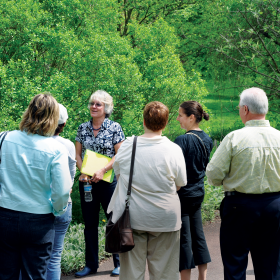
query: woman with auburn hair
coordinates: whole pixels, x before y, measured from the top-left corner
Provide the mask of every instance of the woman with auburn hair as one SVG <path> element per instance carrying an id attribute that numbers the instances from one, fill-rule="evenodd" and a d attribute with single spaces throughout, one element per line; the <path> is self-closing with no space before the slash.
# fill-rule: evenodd
<path id="1" fill-rule="evenodd" d="M 0 153 L 1 159 L 0 172 L 1 176 L 0 199 L 0 279 L 18 279 L 21 270 L 22 279 L 46 279 L 47 263 L 50 257 L 54 236 L 54 217 L 62 214 L 66 211 L 70 191 L 72 184 L 68 166 L 68 153 L 64 146 L 52 138 L 58 123 L 59 113 L 59 106 L 55 99 L 48 93 L 44 93 L 34 96 L 23 116 L 20 126 L 20 131 L 11 131 L 7 135 L 3 132 L 0 136 L 1 149 Z"/>
<path id="2" fill-rule="evenodd" d="M 160 102 L 155 101 L 147 104 L 144 109 L 143 118 L 144 134 L 138 137 L 135 157 L 134 170 L 132 181 L 132 190 L 130 200 L 130 219 L 135 245 L 132 251 L 120 254 L 120 260 L 121 264 L 120 273 L 120 280 L 135 280 L 144 279 L 146 263 L 147 262 L 151 280 L 179 280 L 179 257 L 180 233 L 181 223 L 179 198 L 176 191 L 182 186 L 186 185 L 187 181 L 183 154 L 180 148 L 161 134 L 168 121 L 169 113 L 168 108 Z M 113 212 L 112 222 L 115 223 L 124 211 L 129 178 L 131 157 L 133 141 L 134 137 L 129 137 L 124 142 L 120 148 L 116 157 L 113 167 L 118 179 L 118 183 L 108 208 L 108 213 Z"/>
<path id="3" fill-rule="evenodd" d="M 207 263 L 211 262 L 210 256 L 203 231 L 201 215 L 201 207 L 204 197 L 204 179 L 206 167 L 209 161 L 210 154 L 213 147 L 212 139 L 203 131 L 198 127 L 202 119 L 209 120 L 209 115 L 203 109 L 200 103 L 196 101 L 188 101 L 182 103 L 179 108 L 179 114 L 177 118 L 182 128 L 186 130 L 185 134 L 180 136 L 175 139 L 175 143 L 181 147 L 184 155 L 186 166 L 186 172 L 188 176 L 188 184 L 182 187 L 178 192 L 181 204 L 181 212 L 182 224 L 180 246 L 180 266 L 181 280 L 191 280 L 191 269 L 197 265 L 199 273 L 198 280 L 206 280 L 207 267 Z"/>

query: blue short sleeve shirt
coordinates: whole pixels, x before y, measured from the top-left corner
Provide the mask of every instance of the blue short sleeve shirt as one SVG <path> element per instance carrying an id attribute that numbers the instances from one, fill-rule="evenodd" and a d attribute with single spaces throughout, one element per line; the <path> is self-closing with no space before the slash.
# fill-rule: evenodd
<path id="1" fill-rule="evenodd" d="M 89 121 L 80 125 L 77 132 L 76 141 L 82 144 L 82 158 L 83 160 L 86 149 L 92 150 L 93 151 L 107 156 L 112 158 L 115 154 L 114 146 L 120 142 L 124 141 L 125 137 L 122 129 L 119 123 L 110 120 L 106 118 L 105 119 L 96 137 L 94 136 L 92 124 L 92 119 Z"/>

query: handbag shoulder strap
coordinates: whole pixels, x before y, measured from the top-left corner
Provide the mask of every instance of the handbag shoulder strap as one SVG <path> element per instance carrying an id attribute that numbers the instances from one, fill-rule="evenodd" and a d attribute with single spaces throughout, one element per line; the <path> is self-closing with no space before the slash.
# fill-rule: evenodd
<path id="1" fill-rule="evenodd" d="M 2 145 L 4 141 L 5 138 L 9 132 L 10 131 L 6 131 L 1 133 L 0 134 L 0 153 L 1 151 Z M 1 156 L 0 158 L 0 164 L 1 162 Z"/>
<path id="2" fill-rule="evenodd" d="M 202 139 L 196 134 L 191 132 L 187 132 L 186 134 L 191 134 L 195 136 L 202 142 L 204 149 L 206 157 L 207 157 L 207 153 L 205 145 Z"/>
<path id="3" fill-rule="evenodd" d="M 131 189 L 133 173 L 134 168 L 135 154 L 136 150 L 137 136 L 135 136 L 133 140 L 133 144 L 131 160 L 130 172 L 129 179 L 127 194 L 127 196 L 130 196 L 131 194 Z"/>
<path id="4" fill-rule="evenodd" d="M 0 133 L 0 152 L 2 147 L 3 142 L 9 131 L 5 131 L 5 132 Z"/>

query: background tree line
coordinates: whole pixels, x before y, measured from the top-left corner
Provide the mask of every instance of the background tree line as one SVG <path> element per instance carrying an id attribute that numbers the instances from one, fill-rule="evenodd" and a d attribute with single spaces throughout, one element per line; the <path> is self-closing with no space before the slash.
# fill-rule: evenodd
<path id="1" fill-rule="evenodd" d="M 187 99 L 194 99 L 207 104 L 207 93 L 217 93 L 222 89 L 237 88 L 240 93 L 244 87 L 259 86 L 265 89 L 269 95 L 272 113 L 270 117 L 274 122 L 274 126 L 278 126 L 279 88 L 280 79 L 279 54 L 280 43 L 279 24 L 280 3 L 275 0 L 161 0 L 20 0 L 0 0 L 0 80 L 1 130 L 11 130 L 17 128 L 21 116 L 33 95 L 45 91 L 49 91 L 68 108 L 70 118 L 64 135 L 74 141 L 77 126 L 89 118 L 87 107 L 88 98 L 96 89 L 104 89 L 114 97 L 115 109 L 112 118 L 121 124 L 126 135 L 137 134 L 141 131 L 142 110 L 145 104 L 152 100 L 163 101 L 170 109 L 170 122 L 164 133 L 173 139 L 181 131 L 174 121 L 179 103 Z M 212 136 L 216 135 L 212 126 Z"/>
<path id="2" fill-rule="evenodd" d="M 142 128 L 142 109 L 147 102 L 154 100 L 163 101 L 170 109 L 170 125 L 167 130 L 169 135 L 175 134 L 173 123 L 179 102 L 194 97 L 201 101 L 207 93 L 204 82 L 199 72 L 193 71 L 187 75 L 181 62 L 178 48 L 180 41 L 173 26 L 164 19 L 165 14 L 172 13 L 176 5 L 168 5 L 158 1 L 141 1 L 134 7 L 130 7 L 132 3 L 109 0 L 81 1 L 77 0 L 22 0 L 12 1 L 0 0 L 1 17 L 0 26 L 0 101 L 2 110 L 0 118 L 2 131 L 16 129 L 23 112 L 34 95 L 43 91 L 50 91 L 58 101 L 66 106 L 70 117 L 64 135 L 74 141 L 77 128 L 79 124 L 89 119 L 87 104 L 90 95 L 98 89 L 104 89 L 114 97 L 115 108 L 112 118 L 121 124 L 126 135 L 138 134 Z M 185 5 L 178 1 L 178 9 Z"/>

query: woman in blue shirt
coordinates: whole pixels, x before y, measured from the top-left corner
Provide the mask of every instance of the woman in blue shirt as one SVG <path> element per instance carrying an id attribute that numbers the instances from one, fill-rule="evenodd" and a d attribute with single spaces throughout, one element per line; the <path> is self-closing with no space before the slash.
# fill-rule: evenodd
<path id="1" fill-rule="evenodd" d="M 23 279 L 45 279 L 46 275 L 47 263 L 50 257 L 54 235 L 54 215 L 61 215 L 66 211 L 70 191 L 72 183 L 68 166 L 68 153 L 64 146 L 51 137 L 54 133 L 57 126 L 59 115 L 59 106 L 55 99 L 49 94 L 39 94 L 33 98 L 23 116 L 20 126 L 20 131 L 13 131 L 8 133 L 1 148 L 1 160 L 0 173 L 1 177 L 0 198 L 0 279 L 18 279 L 20 270 Z"/>
<path id="2" fill-rule="evenodd" d="M 79 180 L 79 188 L 81 200 L 81 204 L 82 212 L 85 224 L 85 228 L 84 232 L 86 245 L 86 264 L 83 270 L 76 273 L 75 277 L 83 277 L 87 275 L 96 273 L 99 266 L 98 257 L 98 232 L 100 203 L 108 219 L 107 209 L 112 195 L 115 189 L 117 181 L 115 177 L 111 184 L 102 180 L 105 173 L 112 168 L 115 159 L 115 155 L 120 147 L 125 138 L 121 127 L 119 124 L 108 119 L 112 112 L 113 108 L 113 99 L 106 91 L 99 90 L 91 95 L 88 107 L 92 118 L 89 122 L 84 123 L 79 126 L 76 138 L 76 153 L 77 167 L 81 170 L 82 163 L 86 149 L 111 157 L 112 159 L 107 165 L 96 172 L 92 177 L 81 173 Z M 92 185 L 92 202 L 85 202 L 84 193 L 84 182 L 89 181 Z M 118 276 L 120 264 L 118 255 L 114 253 L 113 257 L 115 269 L 112 272 L 111 276 Z"/>
<path id="3" fill-rule="evenodd" d="M 182 222 L 180 246 L 180 264 L 181 280 L 191 280 L 191 269 L 197 265 L 199 273 L 199 280 L 206 280 L 207 267 L 207 263 L 211 262 L 210 256 L 203 231 L 201 215 L 201 207 L 204 197 L 204 182 L 205 170 L 208 163 L 211 151 L 213 147 L 212 140 L 206 133 L 199 128 L 199 124 L 202 119 L 209 120 L 209 115 L 203 111 L 202 107 L 197 101 L 188 101 L 180 104 L 179 113 L 177 119 L 180 123 L 181 127 L 186 130 L 185 134 L 180 136 L 175 139 L 175 143 L 179 145 L 183 152 L 185 159 L 188 181 L 187 185 L 181 188 L 178 193 L 181 203 L 181 216 Z"/>

